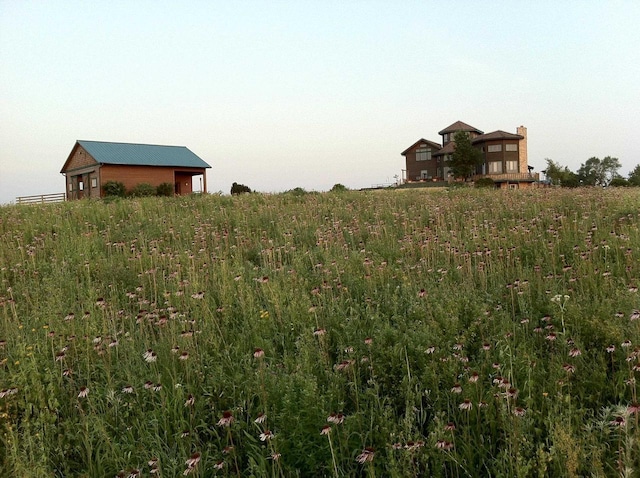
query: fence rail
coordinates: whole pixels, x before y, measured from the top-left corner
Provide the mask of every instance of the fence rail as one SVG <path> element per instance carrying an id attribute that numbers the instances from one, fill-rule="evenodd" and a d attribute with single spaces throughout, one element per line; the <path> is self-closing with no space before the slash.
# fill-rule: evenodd
<path id="1" fill-rule="evenodd" d="M 55 193 L 53 194 L 47 194 L 17 197 L 16 200 L 17 204 L 38 204 L 53 203 L 64 202 L 66 199 L 66 193 Z"/>

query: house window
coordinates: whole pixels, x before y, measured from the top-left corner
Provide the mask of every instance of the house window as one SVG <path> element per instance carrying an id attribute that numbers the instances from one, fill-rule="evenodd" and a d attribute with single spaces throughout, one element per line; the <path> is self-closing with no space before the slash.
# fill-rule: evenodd
<path id="1" fill-rule="evenodd" d="M 85 190 L 84 189 L 84 185 L 83 181 L 79 180 L 78 183 L 78 189 L 81 191 Z"/>
<path id="2" fill-rule="evenodd" d="M 506 170 L 509 174 L 510 173 L 518 172 L 518 161 L 514 161 L 513 160 L 509 161 L 506 161 Z"/>
<path id="3" fill-rule="evenodd" d="M 489 167 L 489 174 L 498 174 L 502 173 L 502 162 L 500 161 L 492 161 L 488 163 Z"/>
<path id="4" fill-rule="evenodd" d="M 496 145 L 488 145 L 488 149 L 487 150 L 489 153 L 494 152 L 501 152 L 502 150 L 502 145 L 500 144 Z"/>
<path id="5" fill-rule="evenodd" d="M 518 150 L 518 145 L 516 144 L 506 144 L 505 147 L 505 151 L 510 152 L 517 152 Z"/>
<path id="6" fill-rule="evenodd" d="M 69 192 L 72 192 L 73 190 L 73 185 L 71 182 L 68 184 L 68 188 Z"/>
<path id="7" fill-rule="evenodd" d="M 91 186 L 92 188 L 96 188 L 97 186 L 97 178 L 91 178 Z"/>
<path id="8" fill-rule="evenodd" d="M 420 161 L 431 160 L 432 158 L 432 153 L 431 148 L 425 148 L 418 148 L 416 151 L 416 161 Z"/>

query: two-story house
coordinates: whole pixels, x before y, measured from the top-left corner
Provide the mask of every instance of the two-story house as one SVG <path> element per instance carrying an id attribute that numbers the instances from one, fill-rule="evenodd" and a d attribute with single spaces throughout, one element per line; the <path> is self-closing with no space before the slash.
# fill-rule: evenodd
<path id="1" fill-rule="evenodd" d="M 539 179 L 539 175 L 530 172 L 527 155 L 527 129 L 523 126 L 518 127 L 515 134 L 499 130 L 490 133 L 486 133 L 461 121 L 457 121 L 439 132 L 442 143 L 421 139 L 401 153 L 405 157 L 406 165 L 406 173 L 404 177 L 405 182 L 422 181 L 452 181 L 447 162 L 455 150 L 455 144 L 454 137 L 456 133 L 462 131 L 468 134 L 474 147 L 478 148 L 482 153 L 483 161 L 472 178 L 488 177 L 494 180 L 497 186 L 510 188 L 529 187 Z"/>

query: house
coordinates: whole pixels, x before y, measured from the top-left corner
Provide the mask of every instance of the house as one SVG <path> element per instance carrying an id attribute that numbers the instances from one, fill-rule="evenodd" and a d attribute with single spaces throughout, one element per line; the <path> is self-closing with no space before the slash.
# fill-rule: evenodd
<path id="1" fill-rule="evenodd" d="M 406 165 L 406 172 L 403 178 L 405 182 L 422 181 L 449 181 L 454 180 L 449 173 L 448 161 L 455 150 L 455 144 L 454 137 L 456 133 L 462 131 L 468 134 L 473 146 L 482 152 L 483 161 L 471 179 L 475 180 L 484 177 L 492 178 L 497 186 L 512 188 L 529 187 L 539 180 L 539 173 L 532 173 L 528 164 L 527 151 L 527 128 L 523 126 L 518 127 L 515 134 L 499 130 L 488 133 L 482 131 L 461 121 L 457 121 L 438 133 L 441 137 L 441 143 L 421 139 L 401 153 L 405 157 Z"/>
<path id="2" fill-rule="evenodd" d="M 65 175 L 67 200 L 103 197 L 102 187 L 109 181 L 122 182 L 128 190 L 143 182 L 156 186 L 164 183 L 174 184 L 175 194 L 181 195 L 193 193 L 193 176 L 202 176 L 203 189 L 206 193 L 206 169 L 211 167 L 187 148 L 182 146 L 169 146 L 91 141 L 77 140 L 60 172 Z"/>

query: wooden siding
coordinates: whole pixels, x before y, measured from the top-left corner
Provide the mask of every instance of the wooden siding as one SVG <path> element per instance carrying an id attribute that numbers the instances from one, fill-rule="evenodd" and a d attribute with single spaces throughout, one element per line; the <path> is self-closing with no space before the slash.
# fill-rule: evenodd
<path id="1" fill-rule="evenodd" d="M 432 158 L 430 160 L 418 161 L 416 159 L 416 150 L 420 148 L 420 143 L 406 152 L 406 180 L 411 181 L 422 180 L 421 173 L 423 171 L 427 171 L 428 177 L 433 178 L 438 176 L 438 160 L 433 156 L 438 150 L 427 144 L 426 147 L 431 149 Z"/>
<path id="2" fill-rule="evenodd" d="M 71 172 L 74 170 L 97 165 L 97 162 L 80 146 L 78 146 L 67 164 L 64 172 Z"/>
<path id="3" fill-rule="evenodd" d="M 118 181 L 123 183 L 128 191 L 140 183 L 147 183 L 156 187 L 163 183 L 168 183 L 174 185 L 174 189 L 177 194 L 190 194 L 192 191 L 192 175 L 205 175 L 205 168 L 181 168 L 167 167 L 145 166 L 103 165 L 100 167 L 100 185 L 102 186 L 109 181 Z M 180 184 L 176 189 L 176 182 Z"/>

